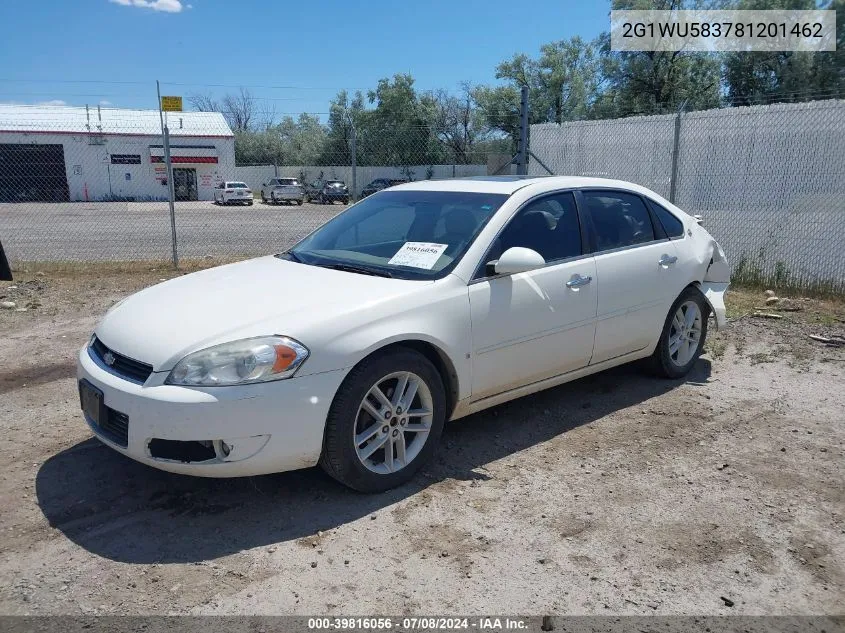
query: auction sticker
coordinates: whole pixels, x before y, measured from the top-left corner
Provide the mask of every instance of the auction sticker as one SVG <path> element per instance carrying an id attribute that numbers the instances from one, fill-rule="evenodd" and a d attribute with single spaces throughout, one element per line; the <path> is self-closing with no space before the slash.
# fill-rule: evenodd
<path id="1" fill-rule="evenodd" d="M 387 263 L 391 265 L 404 266 L 431 270 L 439 258 L 449 245 L 443 244 L 420 242 L 406 242 Z"/>

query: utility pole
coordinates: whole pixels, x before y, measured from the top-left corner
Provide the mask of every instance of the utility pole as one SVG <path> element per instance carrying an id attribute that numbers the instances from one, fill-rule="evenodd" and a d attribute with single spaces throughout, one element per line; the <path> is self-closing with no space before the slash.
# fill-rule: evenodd
<path id="1" fill-rule="evenodd" d="M 164 118 L 162 107 L 159 81 L 156 79 L 159 110 L 163 140 L 166 168 L 166 174 L 171 224 L 172 250 L 172 260 L 174 268 L 178 268 L 177 236 L 176 232 L 175 213 L 175 190 L 173 180 L 173 172 L 171 158 L 170 147 L 169 130 Z"/>
<path id="2" fill-rule="evenodd" d="M 528 102 L 529 88 L 524 85 L 521 89 L 520 120 L 520 135 L 517 156 L 516 155 L 517 173 L 520 175 L 527 175 L 528 171 L 528 121 L 529 115 Z"/>

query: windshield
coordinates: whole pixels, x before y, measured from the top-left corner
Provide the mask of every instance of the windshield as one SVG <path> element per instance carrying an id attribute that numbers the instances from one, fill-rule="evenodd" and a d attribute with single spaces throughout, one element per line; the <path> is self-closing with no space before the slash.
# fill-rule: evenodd
<path id="1" fill-rule="evenodd" d="M 290 186 L 294 186 L 298 185 L 298 181 L 295 179 L 280 179 L 277 181 L 279 185 Z"/>
<path id="2" fill-rule="evenodd" d="M 507 199 L 508 195 L 467 192 L 406 191 L 385 191 L 369 197 L 338 215 L 288 251 L 288 257 L 307 264 L 322 266 L 338 265 L 357 268 L 375 274 L 410 279 L 430 279 L 442 277 L 453 268 L 489 219 Z"/>
<path id="3" fill-rule="evenodd" d="M 232 182 L 228 183 L 228 188 L 248 188 L 246 184 L 242 182 Z"/>

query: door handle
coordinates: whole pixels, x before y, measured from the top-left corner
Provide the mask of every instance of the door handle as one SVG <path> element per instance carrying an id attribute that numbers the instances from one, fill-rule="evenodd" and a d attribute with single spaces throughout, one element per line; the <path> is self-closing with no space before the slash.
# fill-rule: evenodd
<path id="1" fill-rule="evenodd" d="M 677 256 L 671 256 L 664 254 L 657 263 L 661 266 L 668 266 L 674 264 L 678 260 Z"/>
<path id="2" fill-rule="evenodd" d="M 581 277 L 580 275 L 576 275 L 569 281 L 565 284 L 569 288 L 576 288 L 590 284 L 592 280 L 592 276 Z"/>

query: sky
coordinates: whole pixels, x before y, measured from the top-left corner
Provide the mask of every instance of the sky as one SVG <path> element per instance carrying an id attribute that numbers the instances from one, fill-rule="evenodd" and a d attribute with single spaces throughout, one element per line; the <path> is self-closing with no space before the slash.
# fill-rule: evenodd
<path id="1" fill-rule="evenodd" d="M 420 90 L 443 88 L 456 91 L 462 81 L 493 84 L 496 65 L 519 51 L 536 56 L 542 44 L 579 35 L 589 40 L 609 28 L 609 0 L 531 0 L 522 5 L 512 0 L 425 0 L 421 2 L 312 0 L 294 2 L 277 0 L 35 0 L 26 2 L 3 0 L 0 4 L 0 24 L 4 25 L 0 46 L 0 103 L 47 103 L 137 108 L 156 108 L 156 78 L 162 82 L 162 94 L 185 96 L 195 92 L 217 96 L 245 85 L 265 110 L 274 110 L 277 117 L 303 112 L 318 113 L 325 121 L 330 99 L 341 89 L 365 91 L 374 88 L 380 78 L 410 72 Z"/>

